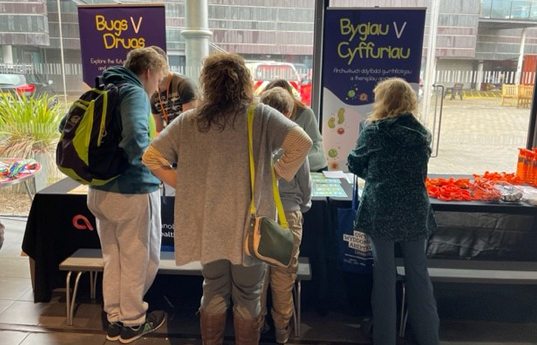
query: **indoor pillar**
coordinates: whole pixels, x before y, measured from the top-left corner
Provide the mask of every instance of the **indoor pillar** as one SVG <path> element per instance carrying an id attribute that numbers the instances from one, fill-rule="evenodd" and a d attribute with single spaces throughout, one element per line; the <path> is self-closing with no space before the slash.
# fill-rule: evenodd
<path id="1" fill-rule="evenodd" d="M 197 84 L 199 84 L 199 73 L 201 69 L 204 58 L 209 55 L 209 39 L 212 35 L 212 33 L 208 27 L 208 5 L 207 0 L 186 0 L 186 11 L 185 15 L 186 23 L 186 29 L 181 32 L 181 33 L 185 39 L 186 68 L 185 75 L 193 80 Z"/>

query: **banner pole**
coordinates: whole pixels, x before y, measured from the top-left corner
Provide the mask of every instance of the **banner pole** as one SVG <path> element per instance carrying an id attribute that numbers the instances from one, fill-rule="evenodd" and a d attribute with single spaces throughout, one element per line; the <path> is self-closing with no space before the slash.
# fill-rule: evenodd
<path id="1" fill-rule="evenodd" d="M 59 32 L 60 40 L 60 44 L 61 66 L 62 74 L 63 90 L 65 106 L 64 110 L 68 109 L 67 102 L 67 89 L 66 85 L 65 68 L 65 62 L 64 53 L 63 40 L 62 19 L 61 11 L 60 0 L 57 0 L 58 18 Z"/>
<path id="2" fill-rule="evenodd" d="M 430 14 L 430 18 L 429 37 L 427 49 L 427 57 L 425 75 L 424 80 L 423 105 L 421 117 L 422 122 L 425 126 L 427 125 L 428 115 L 430 107 L 430 102 L 432 86 L 435 82 L 436 58 L 436 41 L 440 4 L 440 0 L 432 0 L 432 6 Z"/>

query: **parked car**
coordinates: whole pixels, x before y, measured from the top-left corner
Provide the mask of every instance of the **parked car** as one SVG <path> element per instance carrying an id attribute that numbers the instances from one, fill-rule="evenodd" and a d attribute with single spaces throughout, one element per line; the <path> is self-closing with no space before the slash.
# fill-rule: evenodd
<path id="1" fill-rule="evenodd" d="M 312 70 L 310 69 L 302 79 L 301 82 L 300 95 L 301 93 L 301 100 L 305 105 L 310 106 L 311 106 L 311 102 L 312 82 Z"/>
<path id="2" fill-rule="evenodd" d="M 43 95 L 54 96 L 55 93 L 51 86 L 53 82 L 47 79 L 44 75 L 35 73 L 27 73 L 15 71 L 2 71 L 0 74 L 0 92 L 14 94 L 21 96 L 33 97 Z"/>
<path id="3" fill-rule="evenodd" d="M 308 68 L 306 64 L 300 63 L 293 63 L 301 78 L 302 79 L 304 79 L 310 70 L 310 68 Z"/>
<path id="4" fill-rule="evenodd" d="M 245 64 L 250 71 L 254 84 L 254 95 L 259 96 L 267 84 L 276 79 L 284 79 L 288 81 L 293 88 L 294 96 L 299 99 L 301 98 L 300 90 L 301 84 L 301 79 L 294 65 L 292 63 L 268 61 L 248 62 Z"/>

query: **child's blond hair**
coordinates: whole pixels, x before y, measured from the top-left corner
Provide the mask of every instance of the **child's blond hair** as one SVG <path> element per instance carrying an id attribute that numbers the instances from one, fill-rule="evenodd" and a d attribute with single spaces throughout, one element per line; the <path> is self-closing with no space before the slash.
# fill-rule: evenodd
<path id="1" fill-rule="evenodd" d="M 292 96 L 286 90 L 281 87 L 275 87 L 268 90 L 266 90 L 262 93 L 260 98 L 261 102 L 265 104 L 270 106 L 275 109 L 287 116 L 292 112 L 294 105 L 294 101 Z"/>

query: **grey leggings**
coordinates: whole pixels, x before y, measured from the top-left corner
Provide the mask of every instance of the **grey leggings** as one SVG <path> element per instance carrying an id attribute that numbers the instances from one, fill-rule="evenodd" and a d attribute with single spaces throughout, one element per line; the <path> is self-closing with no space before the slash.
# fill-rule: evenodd
<path id="1" fill-rule="evenodd" d="M 203 295 L 201 301 L 201 309 L 210 314 L 222 314 L 229 308 L 231 296 L 234 304 L 234 312 L 244 319 L 254 319 L 258 317 L 261 310 L 260 301 L 266 269 L 266 265 L 262 264 L 246 267 L 239 265 L 232 265 L 228 260 L 220 260 L 203 265 L 202 272 L 204 277 L 203 288 Z"/>

